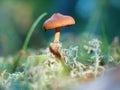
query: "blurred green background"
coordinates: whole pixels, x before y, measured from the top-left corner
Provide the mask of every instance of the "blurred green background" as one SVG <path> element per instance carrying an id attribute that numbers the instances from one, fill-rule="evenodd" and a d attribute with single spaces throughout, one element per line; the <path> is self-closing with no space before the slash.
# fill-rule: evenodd
<path id="1" fill-rule="evenodd" d="M 115 36 L 120 36 L 120 0 L 0 0 L 0 55 L 3 56 L 14 54 L 20 50 L 21 49 L 28 31 L 33 22 L 37 19 L 38 16 L 45 12 L 49 13 L 48 14 L 39 24 L 32 36 L 29 43 L 29 48 L 39 49 L 40 48 L 46 48 L 53 39 L 54 35 L 54 30 L 53 30 L 46 32 L 42 29 L 42 26 L 45 20 L 50 17 L 53 13 L 59 12 L 59 13 L 72 16 L 75 20 L 76 24 L 70 27 L 62 28 L 61 31 L 61 42 L 67 45 L 68 44 L 69 45 L 73 43 L 80 43 L 81 36 L 82 34 L 87 33 L 92 34 L 99 37 L 102 37 L 102 31 L 107 37 L 107 39 L 109 43 L 112 41 Z"/>

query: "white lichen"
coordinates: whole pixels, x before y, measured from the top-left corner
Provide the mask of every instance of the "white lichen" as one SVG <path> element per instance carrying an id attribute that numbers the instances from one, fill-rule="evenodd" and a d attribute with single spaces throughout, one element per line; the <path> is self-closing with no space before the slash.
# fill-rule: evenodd
<path id="1" fill-rule="evenodd" d="M 88 42 L 88 45 L 84 45 L 84 47 L 87 51 L 88 54 L 91 54 L 92 51 L 91 59 L 94 60 L 94 68 L 95 66 L 94 70 L 95 78 L 98 72 L 98 68 L 100 68 L 100 64 L 101 60 L 103 57 L 101 54 L 102 50 L 101 52 L 101 46 L 102 42 L 97 39 L 92 39 L 92 40 Z"/>

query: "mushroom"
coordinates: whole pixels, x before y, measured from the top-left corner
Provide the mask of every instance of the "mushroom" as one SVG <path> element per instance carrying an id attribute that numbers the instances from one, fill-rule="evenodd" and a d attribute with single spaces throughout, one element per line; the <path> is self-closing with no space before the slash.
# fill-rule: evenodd
<path id="1" fill-rule="evenodd" d="M 75 22 L 75 21 L 71 16 L 63 15 L 59 13 L 56 13 L 54 14 L 48 19 L 44 22 L 43 27 L 45 31 L 47 30 L 56 29 L 55 32 L 55 34 L 53 44 L 54 45 L 50 46 L 50 51 L 55 55 L 59 57 L 60 57 L 60 55 L 58 51 L 59 46 L 58 43 L 59 45 L 60 33 L 60 27 L 70 26 L 76 23 Z"/>

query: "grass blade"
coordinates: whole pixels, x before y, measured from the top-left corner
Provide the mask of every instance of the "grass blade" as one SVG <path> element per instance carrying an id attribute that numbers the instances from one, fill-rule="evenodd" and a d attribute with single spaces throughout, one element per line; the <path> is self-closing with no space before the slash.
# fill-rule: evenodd
<path id="1" fill-rule="evenodd" d="M 26 50 L 30 39 L 33 32 L 38 24 L 42 19 L 43 17 L 47 15 L 47 13 L 43 13 L 43 14 L 39 16 L 35 22 L 34 22 L 29 31 L 25 40 L 24 45 L 23 43 L 23 48 L 21 49 Z"/>

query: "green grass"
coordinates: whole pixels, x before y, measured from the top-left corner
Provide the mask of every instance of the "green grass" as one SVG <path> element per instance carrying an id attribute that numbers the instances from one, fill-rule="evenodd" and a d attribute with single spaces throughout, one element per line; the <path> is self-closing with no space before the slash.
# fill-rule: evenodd
<path id="1" fill-rule="evenodd" d="M 35 22 L 34 22 L 29 31 L 25 40 L 24 45 L 23 43 L 23 48 L 21 48 L 25 51 L 27 49 L 29 41 L 33 32 L 38 24 L 47 14 L 48 13 L 43 13 L 43 14 L 39 16 Z"/>

